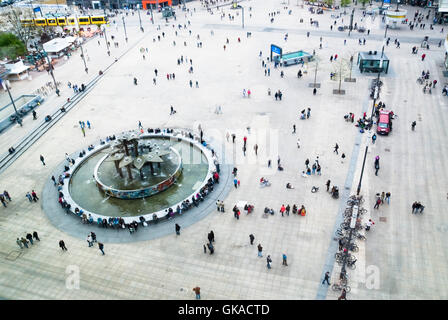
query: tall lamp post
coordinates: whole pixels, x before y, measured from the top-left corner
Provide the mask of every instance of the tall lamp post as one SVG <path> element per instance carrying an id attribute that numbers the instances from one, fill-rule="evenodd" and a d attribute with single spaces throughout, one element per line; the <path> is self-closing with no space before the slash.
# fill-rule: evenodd
<path id="1" fill-rule="evenodd" d="M 11 94 L 10 91 L 9 87 L 7 82 L 6 82 L 7 80 L 3 81 L 5 82 L 1 82 L 4 84 L 3 87 L 6 88 L 7 91 L 14 109 L 16 116 L 16 121 L 21 125 L 19 126 L 23 126 L 22 123 L 21 118 L 18 112 L 15 104 Z M 7 76 L 8 72 L 4 72 L 3 74 L 0 74 L 0 77 L 4 77 Z"/>
<path id="2" fill-rule="evenodd" d="M 244 30 L 244 7 L 240 5 L 239 5 L 235 8 L 242 9 L 242 27 Z"/>
<path id="3" fill-rule="evenodd" d="M 350 19 L 350 23 L 348 36 L 350 36 L 350 34 L 353 28 L 353 21 L 354 13 L 355 9 L 352 9 L 352 11 Z"/>
<path id="4" fill-rule="evenodd" d="M 81 52 L 81 56 L 83 60 L 85 68 L 85 72 L 88 73 L 88 68 L 86 64 L 85 57 L 83 50 L 82 41 L 80 43 Z"/>
<path id="5" fill-rule="evenodd" d="M 127 43 L 128 41 L 128 37 L 127 36 L 125 23 L 124 16 L 122 16 L 124 30 L 125 34 L 125 39 Z"/>
<path id="6" fill-rule="evenodd" d="M 140 13 L 140 9 L 139 6 L 137 10 L 139 19 L 140 26 L 140 30 L 143 32 L 144 32 L 144 30 L 142 26 L 141 18 Z"/>
<path id="7" fill-rule="evenodd" d="M 48 65 L 49 65 L 49 70 L 55 86 L 55 91 L 58 96 L 60 96 L 60 91 L 58 88 L 57 83 L 55 79 L 53 69 L 53 65 L 52 65 L 49 57 L 42 44 L 42 51 L 44 56 L 46 57 Z M 38 48 L 37 45 L 37 43 L 35 43 L 35 47 Z"/>
<path id="8" fill-rule="evenodd" d="M 154 20 L 153 13 L 152 4 L 149 4 L 150 8 L 151 18 L 152 24 L 154 24 Z"/>
<path id="9" fill-rule="evenodd" d="M 104 30 L 105 39 L 107 50 L 107 54 L 110 56 L 109 44 L 108 43 L 107 36 L 106 27 L 104 27 L 103 32 Z"/>

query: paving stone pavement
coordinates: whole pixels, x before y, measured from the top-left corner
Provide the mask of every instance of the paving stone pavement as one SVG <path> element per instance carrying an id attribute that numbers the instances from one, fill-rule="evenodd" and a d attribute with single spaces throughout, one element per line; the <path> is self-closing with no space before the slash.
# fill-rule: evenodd
<path id="1" fill-rule="evenodd" d="M 342 117 L 352 111 L 356 118 L 371 108 L 372 100 L 368 99 L 370 81 L 376 76 L 353 71 L 356 83 L 342 83 L 345 96 L 331 94 L 339 84 L 328 77 L 339 65 L 328 58 L 336 53 L 345 60 L 360 50 L 381 50 L 384 30 L 376 21 L 365 46 L 358 46 L 358 33 L 343 45 L 341 35 L 330 36 L 330 14 L 312 15 L 306 9 L 291 5 L 293 13 L 290 17 L 277 1 L 252 1 L 241 5 L 252 6 L 252 18 L 245 18 L 246 29 L 252 30 L 252 37 L 246 39 L 246 30 L 238 30 L 240 15 L 233 22 L 208 13 L 196 1 L 186 6 L 198 8 L 190 17 L 192 34 L 180 29 L 175 37 L 173 28 L 162 23 L 159 32 L 144 18 L 145 35 L 135 48 L 121 58 L 79 105 L 65 116 L 0 176 L 0 186 L 11 194 L 13 201 L 0 211 L 0 297 L 7 299 L 194 299 L 193 287 L 200 286 L 202 299 L 336 299 L 339 293 L 321 286 L 323 274 L 330 270 L 334 282 L 339 266 L 329 259 L 336 247 L 333 239 L 345 198 L 334 199 L 324 190 L 327 178 L 340 187 L 341 195 L 355 193 L 361 169 L 365 146 L 369 146 L 361 192 L 365 198 L 364 205 L 375 224 L 360 247 L 356 269 L 349 272 L 351 290 L 347 299 L 446 299 L 448 245 L 444 239 L 448 225 L 443 209 L 447 200 L 448 162 L 446 98 L 441 95 L 444 50 L 433 45 L 424 61 L 409 52 L 430 31 L 388 30 L 389 37 L 407 38 L 398 49 L 391 45 L 384 50 L 391 61 L 390 74 L 382 76 L 381 100 L 397 114 L 393 132 L 371 144 L 371 133 L 362 134 Z M 95 246 L 91 248 L 75 234 L 54 226 L 42 208 L 42 200 L 31 204 L 25 197 L 26 191 L 33 189 L 40 195 L 66 152 L 71 153 L 104 136 L 137 127 L 139 119 L 145 127 L 187 127 L 196 130 L 199 123 L 221 157 L 232 159 L 238 169 L 241 188 L 231 190 L 225 201 L 226 213 L 220 215 L 212 205 L 207 216 L 181 230 L 181 235 L 167 234 L 154 239 L 128 243 L 105 242 L 105 256 Z M 271 76 L 266 78 L 258 54 L 261 49 L 266 58 L 271 42 L 282 46 L 285 52 L 302 49 L 309 52 L 316 50 L 320 62 L 316 80 L 322 84 L 315 97 L 307 84 L 314 81 L 314 63 L 304 68 L 309 72 L 297 80 L 297 66 L 284 68 L 285 78 L 280 77 L 280 70 L 270 66 Z M 415 80 L 425 68 L 441 85 L 430 95 L 425 95 Z M 111 60 L 94 39 L 86 46 L 95 66 L 101 67 L 101 61 Z M 299 16 L 306 22 L 312 17 L 320 21 L 320 30 L 324 30 L 323 49 L 319 49 L 320 36 L 304 34 L 310 23 L 298 24 Z M 29 248 L 20 250 L 14 241 L 17 237 L 36 230 L 42 239 Z M 322 167 L 322 176 L 301 177 L 305 159 L 312 161 L 318 156 Z M 255 205 L 255 212 L 236 220 L 230 209 L 241 200 Z M 307 207 L 306 217 L 294 215 L 283 217 L 278 213 L 280 205 L 295 204 Z M 123 51 L 140 38 L 138 16 L 127 18 L 129 42 Z M 82 61 L 72 59 L 58 77 L 65 83 L 74 76 Z M 391 202 L 373 210 L 375 192 L 391 191 Z M 203 254 L 209 230 L 215 231 L 215 255 Z M 20 128 L 13 127 L 0 137 L 2 146 L 20 136 Z M 426 206 L 424 215 L 411 215 L 410 206 L 417 199 Z M 88 120 L 93 124 L 84 139 L 78 125 L 78 120 Z M 180 54 L 193 60 L 194 73 L 188 73 L 189 63 L 176 65 Z M 275 167 L 278 155 L 285 170 L 281 172 L 266 167 L 269 158 Z M 282 102 L 267 95 L 267 88 L 284 92 Z M 304 121 L 298 119 L 300 110 L 311 107 L 311 118 Z M 380 154 L 381 167 L 378 176 L 374 175 L 373 158 Z M 258 181 L 262 175 L 270 180 L 271 187 L 259 188 Z M 275 9 L 282 11 L 274 23 L 270 24 L 268 14 Z M 275 209 L 276 215 L 263 218 L 263 209 L 267 206 Z M 242 156 L 243 135 L 248 136 L 247 157 Z M 142 60 L 139 47 L 149 47 L 149 58 Z M 265 256 L 271 254 L 274 267 L 267 271 Z M 226 132 L 236 133 L 236 144 L 226 140 Z M 63 253 L 57 245 L 63 238 L 69 251 Z M 288 268 L 281 265 L 282 252 L 288 255 Z M 242 98 L 243 88 L 252 90 L 251 98 Z M 257 258 L 257 243 L 263 246 L 263 258 Z M 212 36 L 207 26 L 222 24 Z M 160 42 L 151 40 L 163 31 L 167 34 Z M 189 79 L 199 82 L 199 88 L 189 88 Z M 284 28 L 298 31 L 289 33 L 288 41 L 284 40 Z M 72 280 L 79 269 L 79 290 Z M 159 70 L 156 86 L 152 82 L 155 67 Z M 340 145 L 339 156 L 332 152 L 336 141 Z M 165 74 L 174 72 L 177 79 L 168 81 Z M 214 114 L 216 105 L 222 105 L 223 114 Z M 177 110 L 176 116 L 169 116 L 170 104 Z M 46 157 L 46 167 L 39 162 L 40 153 Z M 312 185 L 321 187 L 318 193 L 310 193 Z M 414 133 L 409 126 L 415 119 L 418 123 Z M 111 34 L 124 38 L 121 28 Z M 437 25 L 433 38 L 442 38 Z M 254 246 L 248 242 L 251 232 L 255 237 Z M 204 46 L 196 47 L 198 33 Z M 179 24 L 187 21 L 182 13 L 178 18 Z M 257 157 L 252 149 L 256 142 L 259 147 Z M 285 189 L 287 182 L 292 183 L 296 189 Z M 136 87 L 132 82 L 133 76 L 140 81 Z M 297 134 L 290 133 L 295 122 Z M 298 137 L 301 141 L 300 149 L 295 145 Z M 78 74 L 81 82 L 87 76 Z M 358 8 L 355 20 L 360 21 Z M 226 37 L 230 40 L 225 51 Z"/>

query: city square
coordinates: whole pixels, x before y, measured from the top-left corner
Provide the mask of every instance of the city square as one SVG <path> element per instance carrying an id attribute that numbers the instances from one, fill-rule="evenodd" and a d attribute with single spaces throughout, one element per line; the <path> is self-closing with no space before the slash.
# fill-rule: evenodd
<path id="1" fill-rule="evenodd" d="M 347 300 L 447 299 L 448 272 L 445 266 L 448 256 L 448 244 L 443 240 L 448 228 L 442 204 L 448 201 L 448 162 L 446 96 L 441 93 L 446 84 L 446 57 L 444 24 L 431 25 L 436 9 L 401 5 L 410 20 L 389 29 L 379 13 L 369 15 L 361 2 L 318 14 L 308 8 L 320 8 L 301 1 L 247 0 L 214 2 L 194 1 L 173 5 L 175 17 L 165 17 L 154 8 L 152 24 L 150 10 L 121 10 L 100 28 L 106 31 L 83 42 L 84 60 L 79 49 L 55 65 L 53 72 L 60 92 L 51 91 L 36 109 L 37 120 L 30 114 L 0 133 L 0 192 L 6 189 L 11 198 L 1 209 L 0 299 L 112 299 L 195 300 L 195 287 L 199 287 L 201 300 L 337 300 L 345 287 Z M 50 73 L 32 71 L 30 80 L 10 81 L 10 93 L 14 98 L 35 92 L 53 79 Z M 388 59 L 388 72 L 361 72 L 358 62 L 359 53 Z M 379 134 L 376 113 L 380 100 L 392 112 L 389 135 Z M 307 54 L 310 58 L 288 66 L 274 59 L 280 49 L 296 60 Z M 204 191 L 199 201 L 181 213 L 175 211 L 185 199 Z M 105 227 L 96 221 L 104 217 L 123 218 L 125 226 Z M 23 247 L 15 241 L 36 230 L 40 240 Z M 418 9 L 427 28 L 408 28 Z M 356 250 L 340 250 L 341 234 L 356 244 Z M 157 195 L 148 190 L 162 182 L 150 176 L 170 177 L 170 184 L 159 187 Z M 358 225 L 349 227 L 351 213 L 360 209 Z M 76 206 L 95 216 L 93 222 L 83 219 Z M 0 94 L 1 107 L 11 102 L 5 89 Z M 338 30 L 339 26 L 350 25 L 352 11 L 357 28 Z M 432 88 L 418 81 L 427 71 Z M 85 15 L 102 15 L 103 9 L 89 9 Z M 27 199 L 26 193 L 35 191 L 39 200 Z M 85 85 L 85 91 L 76 93 L 73 85 Z M 419 202 L 421 214 L 414 213 L 414 202 Z M 67 172 L 58 190 L 58 175 Z M 338 197 L 329 192 L 334 185 L 339 189 Z M 123 192 L 134 179 L 139 185 Z M 91 231 L 96 234 L 97 242 L 87 239 Z M 257 252 L 259 244 L 263 247 L 261 258 Z M 273 208 L 274 214 L 266 213 L 264 208 Z M 61 250 L 60 241 L 64 241 L 67 250 Z M 224 211 L 216 209 L 222 200 Z M 137 229 L 128 225 L 135 220 Z M 108 47 L 107 41 L 119 43 Z M 213 229 L 214 239 L 207 237 Z"/>

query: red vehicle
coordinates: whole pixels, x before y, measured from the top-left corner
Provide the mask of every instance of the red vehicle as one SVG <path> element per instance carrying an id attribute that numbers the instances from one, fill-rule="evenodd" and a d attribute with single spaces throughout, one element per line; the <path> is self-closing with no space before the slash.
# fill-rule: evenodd
<path id="1" fill-rule="evenodd" d="M 392 112 L 387 110 L 381 110 L 379 113 L 379 117 L 377 125 L 377 133 L 379 134 L 383 134 L 388 135 L 389 133 L 392 129 Z"/>

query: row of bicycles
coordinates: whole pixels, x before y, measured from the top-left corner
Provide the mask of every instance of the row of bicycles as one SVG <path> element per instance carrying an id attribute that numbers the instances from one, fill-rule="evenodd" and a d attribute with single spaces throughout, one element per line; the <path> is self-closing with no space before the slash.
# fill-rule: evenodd
<path id="1" fill-rule="evenodd" d="M 348 278 L 347 268 L 353 270 L 356 268 L 357 259 L 354 253 L 358 252 L 359 248 L 354 241 L 359 240 L 366 240 L 366 237 L 360 232 L 363 230 L 362 217 L 368 211 L 362 207 L 364 200 L 362 196 L 353 195 L 348 199 L 346 208 L 343 214 L 344 219 L 340 226 L 336 231 L 334 240 L 338 241 L 340 251 L 335 254 L 335 259 L 338 264 L 342 266 L 339 277 L 339 281 L 332 284 L 332 289 L 335 291 L 340 291 L 345 290 L 346 293 L 349 293 L 351 289 L 348 285 Z M 357 211 L 356 217 L 353 216 L 355 206 Z M 356 219 L 356 222 L 352 224 L 352 219 Z"/>

